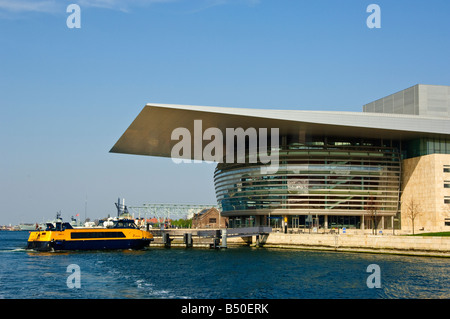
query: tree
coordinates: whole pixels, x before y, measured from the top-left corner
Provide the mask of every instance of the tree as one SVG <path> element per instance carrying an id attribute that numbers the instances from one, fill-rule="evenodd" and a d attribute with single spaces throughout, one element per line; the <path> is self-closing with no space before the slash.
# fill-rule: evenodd
<path id="1" fill-rule="evenodd" d="M 422 213 L 422 209 L 420 203 L 412 198 L 408 200 L 405 200 L 402 204 L 405 208 L 406 217 L 410 219 L 411 221 L 413 235 L 414 233 L 414 223 L 417 217 L 421 215 Z"/>
<path id="2" fill-rule="evenodd" d="M 367 215 L 371 217 L 372 223 L 372 233 L 375 234 L 376 234 L 376 228 L 377 222 L 376 218 L 377 210 L 376 204 L 374 200 L 373 196 L 371 196 L 365 206 L 365 210 L 367 211 Z"/>
<path id="3" fill-rule="evenodd" d="M 176 220 L 173 220 L 171 224 L 174 226 L 181 228 L 191 228 L 192 226 L 192 219 L 180 219 Z"/>

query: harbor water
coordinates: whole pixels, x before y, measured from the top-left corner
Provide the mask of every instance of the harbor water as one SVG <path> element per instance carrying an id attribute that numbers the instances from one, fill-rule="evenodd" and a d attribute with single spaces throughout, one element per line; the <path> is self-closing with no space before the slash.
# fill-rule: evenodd
<path id="1" fill-rule="evenodd" d="M 29 233 L 25 231 L 0 231 L 0 298 L 9 299 L 98 299 L 126 298 L 145 299 L 234 299 L 310 299 L 315 298 L 339 299 L 430 298 L 435 299 L 450 298 L 450 258 L 417 257 L 375 254 L 290 250 L 243 247 L 218 250 L 210 249 L 161 248 L 153 247 L 140 251 L 86 251 L 40 253 L 24 249 Z M 379 287 L 369 287 L 373 275 L 378 275 Z M 376 273 L 371 271 L 369 265 L 376 265 L 380 271 Z M 73 278 L 74 264 L 79 277 Z"/>

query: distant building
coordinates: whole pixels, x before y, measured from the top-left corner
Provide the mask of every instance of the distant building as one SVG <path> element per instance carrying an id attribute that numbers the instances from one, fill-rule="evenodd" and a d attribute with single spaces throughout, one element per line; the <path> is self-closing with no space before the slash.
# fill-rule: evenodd
<path id="1" fill-rule="evenodd" d="M 273 149 L 253 143 L 252 150 L 265 154 L 275 151 L 279 160 L 278 171 L 266 172 L 267 162 L 249 160 L 249 155 L 243 162 L 218 161 L 214 177 L 215 190 L 222 218 L 228 217 L 230 227 L 269 225 L 293 228 L 325 228 L 344 227 L 364 230 L 399 229 L 409 232 L 413 229 L 408 206 L 411 201 L 419 202 L 420 212 L 414 222 L 415 230 L 434 231 L 450 231 L 450 86 L 426 85 L 419 84 L 364 105 L 363 112 L 280 110 L 153 104 L 147 104 L 110 152 L 166 157 L 173 157 L 172 149 L 178 141 L 171 138 L 174 129 L 183 128 L 192 134 L 193 152 L 183 152 L 179 157 L 192 160 L 204 160 L 202 151 L 212 140 L 202 138 L 195 129 L 195 121 L 203 124 L 203 130 L 217 127 L 225 138 L 228 129 L 264 129 L 279 128 L 279 134 L 268 134 L 267 140 L 277 139 L 278 143 Z M 198 226 L 213 225 L 213 213 L 197 215 Z M 234 156 L 238 149 L 233 137 L 229 144 L 225 139 L 223 149 Z M 250 153 L 250 145 L 245 145 L 246 155 Z M 246 138 L 250 139 L 250 130 Z"/>
<path id="2" fill-rule="evenodd" d="M 192 219 L 192 228 L 224 228 L 228 226 L 228 218 L 220 216 L 219 211 L 215 208 L 208 209 L 204 209 L 194 215 Z"/>

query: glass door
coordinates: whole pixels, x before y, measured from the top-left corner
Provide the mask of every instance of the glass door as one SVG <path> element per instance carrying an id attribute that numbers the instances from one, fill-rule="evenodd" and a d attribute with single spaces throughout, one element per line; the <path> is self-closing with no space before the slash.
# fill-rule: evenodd
<path id="1" fill-rule="evenodd" d="M 292 228 L 299 228 L 299 217 L 292 217 Z"/>

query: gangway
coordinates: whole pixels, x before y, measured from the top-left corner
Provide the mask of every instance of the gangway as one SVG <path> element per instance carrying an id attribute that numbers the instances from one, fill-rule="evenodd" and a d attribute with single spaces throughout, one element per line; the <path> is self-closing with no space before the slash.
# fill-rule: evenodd
<path id="1" fill-rule="evenodd" d="M 265 236 L 269 235 L 272 231 L 272 227 L 268 226 L 256 226 L 252 227 L 230 228 L 221 230 L 221 236 L 222 242 L 220 248 L 227 248 L 227 238 L 240 237 L 249 237 L 256 236 L 256 239 L 258 246 L 260 243 L 261 236 Z"/>
<path id="2" fill-rule="evenodd" d="M 225 229 L 227 238 L 238 237 L 245 237 L 261 235 L 266 235 L 272 232 L 272 227 L 266 226 L 256 226 L 252 227 L 232 228 Z M 222 237 L 223 235 L 223 231 L 225 230 L 222 230 Z"/>

